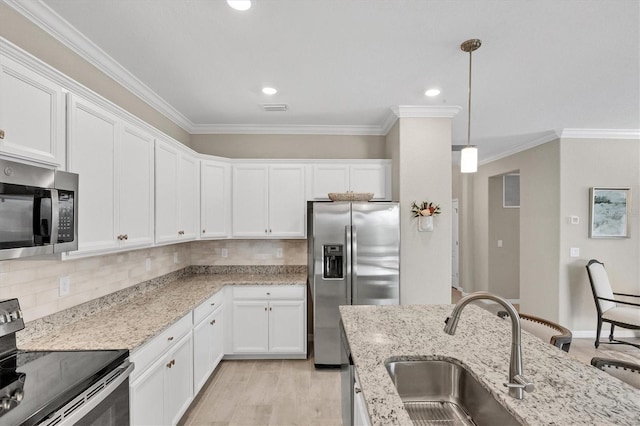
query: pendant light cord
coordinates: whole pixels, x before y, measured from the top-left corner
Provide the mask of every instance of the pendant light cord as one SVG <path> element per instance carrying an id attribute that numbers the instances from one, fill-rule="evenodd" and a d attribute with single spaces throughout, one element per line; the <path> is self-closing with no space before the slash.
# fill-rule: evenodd
<path id="1" fill-rule="evenodd" d="M 471 117 L 471 106 L 472 84 L 472 52 L 470 49 L 469 54 L 470 57 L 469 62 L 469 80 L 468 89 L 469 87 L 468 94 L 468 122 L 467 143 L 467 147 L 471 146 L 470 145 L 470 139 Z"/>

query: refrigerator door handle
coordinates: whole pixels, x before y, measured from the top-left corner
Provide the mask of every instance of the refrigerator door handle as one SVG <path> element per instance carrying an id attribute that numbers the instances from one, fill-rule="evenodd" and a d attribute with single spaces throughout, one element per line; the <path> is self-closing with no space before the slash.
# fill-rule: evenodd
<path id="1" fill-rule="evenodd" d="M 352 304 L 352 246 L 351 247 L 352 242 L 351 227 L 350 225 L 345 225 L 345 249 L 346 254 L 345 258 L 346 268 L 346 300 L 348 304 Z"/>
<path id="2" fill-rule="evenodd" d="M 358 274 L 357 267 L 357 229 L 355 225 L 352 225 L 351 238 L 351 262 L 352 278 L 351 276 L 352 286 L 351 284 L 352 299 L 351 304 L 358 304 L 357 279 Z"/>

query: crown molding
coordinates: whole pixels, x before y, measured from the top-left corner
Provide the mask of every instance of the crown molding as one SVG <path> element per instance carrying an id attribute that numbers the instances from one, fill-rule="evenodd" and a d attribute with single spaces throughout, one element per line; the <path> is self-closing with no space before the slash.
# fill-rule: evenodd
<path id="1" fill-rule="evenodd" d="M 399 118 L 452 118 L 462 111 L 462 107 L 458 106 L 436 106 L 414 105 L 400 105 L 391 107 L 391 111 Z"/>
<path id="2" fill-rule="evenodd" d="M 41 1 L 31 1 L 3 0 L 6 4 L 28 19 L 61 43 L 121 85 L 182 128 L 189 133 L 193 123 L 187 118 L 101 49 L 87 38 L 68 22 Z"/>
<path id="3" fill-rule="evenodd" d="M 492 162 L 518 153 L 555 140 L 559 139 L 559 134 L 555 131 L 548 131 L 543 135 L 537 138 L 527 142 L 516 145 L 505 151 L 500 152 L 500 153 L 490 157 L 486 157 L 479 161 L 478 165 L 484 165 Z M 478 149 L 481 150 L 481 147 Z"/>
<path id="4" fill-rule="evenodd" d="M 587 139 L 640 139 L 640 129 L 587 129 L 565 128 L 558 132 L 560 138 Z"/>
<path id="5" fill-rule="evenodd" d="M 336 125 L 279 125 L 257 124 L 241 124 L 237 125 L 225 124 L 194 124 L 191 129 L 191 134 L 287 134 L 310 135 L 375 135 L 373 136 L 385 135 L 380 126 Z"/>

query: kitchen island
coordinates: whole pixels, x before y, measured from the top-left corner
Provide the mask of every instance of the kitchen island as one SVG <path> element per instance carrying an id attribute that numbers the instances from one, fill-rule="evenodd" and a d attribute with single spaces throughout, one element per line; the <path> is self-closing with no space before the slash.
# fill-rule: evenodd
<path id="1" fill-rule="evenodd" d="M 451 314 L 454 305 L 405 305 L 401 306 L 340 306 L 340 312 L 356 371 L 372 425 L 412 425 L 411 421 L 385 367 L 385 361 L 402 359 L 419 360 L 456 360 L 468 369 L 477 380 L 522 424 L 535 425 L 637 425 L 640 418 L 640 391 L 591 366 L 582 363 L 566 353 L 526 332 L 522 331 L 522 348 L 524 376 L 535 384 L 535 389 L 521 400 L 510 397 L 503 383 L 507 382 L 511 344 L 511 322 L 500 318 L 477 306 L 467 306 L 461 316 L 455 335 L 449 335 L 443 332 L 445 319 Z"/>

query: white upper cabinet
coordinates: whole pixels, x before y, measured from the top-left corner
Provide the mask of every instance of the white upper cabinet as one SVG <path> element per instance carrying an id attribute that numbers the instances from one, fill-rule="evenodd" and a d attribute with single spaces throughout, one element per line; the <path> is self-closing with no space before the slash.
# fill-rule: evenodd
<path id="1" fill-rule="evenodd" d="M 0 153 L 15 158 L 34 161 L 65 169 L 65 96 L 62 87 L 39 74 L 6 57 L 0 55 Z"/>
<path id="2" fill-rule="evenodd" d="M 71 257 L 90 253 L 153 245 L 153 179 L 154 175 L 153 152 L 153 139 L 149 134 L 133 125 L 124 121 L 109 111 L 77 96 L 69 95 L 68 122 L 69 144 L 69 171 L 79 174 L 79 250 L 67 255 Z"/>
<path id="3" fill-rule="evenodd" d="M 77 252 L 70 252 L 69 257 L 90 252 L 98 252 L 117 249 L 119 245 L 117 239 L 118 231 L 117 218 L 118 204 L 116 174 L 116 151 L 119 135 L 117 117 L 97 105 L 76 96 L 70 95 L 68 112 L 69 152 L 69 171 L 79 174 L 78 219 L 78 231 L 79 243 Z"/>
<path id="4" fill-rule="evenodd" d="M 200 165 L 201 173 L 201 213 L 200 217 L 201 227 L 201 238 L 227 238 L 230 234 L 231 210 L 231 168 L 229 164 L 221 162 L 209 160 L 202 160 Z"/>
<path id="5" fill-rule="evenodd" d="M 305 236 L 305 166 L 294 164 L 235 164 L 233 168 L 233 237 L 263 237 L 296 238 Z"/>
<path id="6" fill-rule="evenodd" d="M 391 200 L 391 160 L 371 160 L 371 162 L 345 163 L 331 163 L 313 164 L 312 169 L 312 181 L 310 199 L 321 200 L 328 200 L 328 193 L 334 192 L 341 193 L 349 191 L 356 192 L 370 192 L 374 194 L 373 200 Z"/>
<path id="7" fill-rule="evenodd" d="M 154 140 L 151 135 L 129 124 L 125 123 L 119 145 L 117 166 L 119 202 L 119 226 L 118 239 L 122 247 L 132 248 L 152 245 L 154 241 Z"/>
<path id="8" fill-rule="evenodd" d="M 171 143 L 156 139 L 155 158 L 155 197 L 156 243 L 160 244 L 192 240 L 196 238 L 199 213 L 199 173 L 198 160 L 192 155 L 179 147 L 177 142 Z"/>

